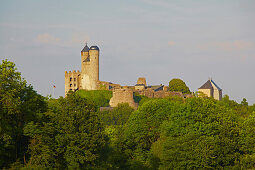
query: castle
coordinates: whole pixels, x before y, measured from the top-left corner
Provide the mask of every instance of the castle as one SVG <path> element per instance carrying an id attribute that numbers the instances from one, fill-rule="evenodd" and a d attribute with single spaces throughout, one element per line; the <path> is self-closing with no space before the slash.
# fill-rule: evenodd
<path id="1" fill-rule="evenodd" d="M 137 108 L 138 104 L 134 102 L 133 95 L 134 92 L 151 98 L 162 98 L 170 96 L 177 96 L 185 98 L 193 96 L 190 94 L 183 94 L 180 92 L 170 92 L 168 86 L 161 85 L 147 86 L 146 79 L 143 77 L 138 78 L 137 84 L 133 86 L 122 86 L 118 84 L 114 84 L 110 82 L 100 81 L 99 78 L 99 47 L 95 46 L 88 47 L 87 42 L 85 46 L 81 52 L 81 71 L 68 71 L 70 72 L 65 71 L 65 96 L 70 91 L 76 91 L 80 89 L 89 90 L 113 90 L 113 96 L 110 101 L 110 107 L 116 107 L 120 103 L 128 103 L 132 108 Z M 199 91 L 203 93 L 209 97 L 213 97 L 218 100 L 221 100 L 222 91 L 212 80 L 208 80 L 204 85 L 199 88 Z"/>
<path id="2" fill-rule="evenodd" d="M 71 71 L 67 72 L 66 70 L 65 75 L 65 94 L 67 94 L 69 90 L 74 91 L 75 91 L 79 89 L 94 90 L 98 89 L 97 88 L 97 84 L 99 80 L 99 48 L 96 46 L 92 46 L 89 48 L 86 43 L 86 45 L 81 52 L 81 72 L 79 71 L 75 71 L 75 69 L 72 73 Z"/>

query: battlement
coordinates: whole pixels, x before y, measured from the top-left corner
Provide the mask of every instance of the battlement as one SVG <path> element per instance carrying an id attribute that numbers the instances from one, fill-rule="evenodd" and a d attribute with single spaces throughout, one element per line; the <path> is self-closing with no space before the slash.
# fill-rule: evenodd
<path id="1" fill-rule="evenodd" d="M 71 71 L 67 72 L 69 71 L 65 71 L 65 77 L 75 76 L 80 74 L 82 73 L 78 70 L 75 70 Z"/>

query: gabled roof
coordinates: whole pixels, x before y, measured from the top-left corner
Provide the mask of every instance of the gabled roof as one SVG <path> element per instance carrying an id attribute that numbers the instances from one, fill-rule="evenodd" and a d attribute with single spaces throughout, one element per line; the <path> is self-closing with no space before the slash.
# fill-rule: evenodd
<path id="1" fill-rule="evenodd" d="M 210 89 L 214 87 L 212 85 L 209 79 L 205 84 L 204 84 L 198 89 Z"/>
<path id="2" fill-rule="evenodd" d="M 210 79 L 211 80 L 209 80 L 198 89 L 215 89 L 215 88 L 219 90 L 220 90 L 222 89 L 218 87 L 214 81 Z"/>

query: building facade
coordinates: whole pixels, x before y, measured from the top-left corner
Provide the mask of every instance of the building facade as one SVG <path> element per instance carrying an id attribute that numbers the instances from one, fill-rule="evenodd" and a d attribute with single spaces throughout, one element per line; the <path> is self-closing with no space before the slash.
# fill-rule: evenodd
<path id="1" fill-rule="evenodd" d="M 200 92 L 199 96 L 200 94 L 200 96 L 205 95 L 208 97 L 212 97 L 217 100 L 222 100 L 222 89 L 217 86 L 215 82 L 211 79 L 210 79 L 198 89 L 198 92 Z"/>

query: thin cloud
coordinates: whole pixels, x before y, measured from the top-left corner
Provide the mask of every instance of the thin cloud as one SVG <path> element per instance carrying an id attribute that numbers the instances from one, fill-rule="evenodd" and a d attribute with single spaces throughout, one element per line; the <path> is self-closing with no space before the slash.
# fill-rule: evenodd
<path id="1" fill-rule="evenodd" d="M 84 44 L 84 43 L 89 41 L 90 40 L 89 36 L 75 34 L 71 35 L 70 39 L 64 40 L 57 37 L 48 33 L 44 33 L 36 36 L 35 41 L 35 42 L 45 44 L 57 45 L 64 46 L 70 46 L 74 44 Z"/>
<path id="2" fill-rule="evenodd" d="M 217 42 L 215 42 L 209 43 L 198 46 L 201 49 L 205 50 L 212 49 L 212 48 L 226 51 L 243 50 L 251 49 L 254 48 L 255 44 L 253 42 L 241 40 L 236 40 L 234 41 Z"/>
<path id="3" fill-rule="evenodd" d="M 82 33 L 80 34 L 73 34 L 71 38 L 71 41 L 69 42 L 76 44 L 84 44 L 85 42 L 89 42 L 90 40 L 89 36 L 85 35 L 82 35 Z"/>
<path id="4" fill-rule="evenodd" d="M 170 46 L 172 46 L 176 44 L 174 41 L 169 41 L 168 44 Z"/>
<path id="5" fill-rule="evenodd" d="M 36 37 L 36 41 L 40 43 L 49 44 L 58 44 L 60 41 L 60 39 L 51 35 L 47 33 L 43 33 L 45 34 L 40 34 Z"/>

